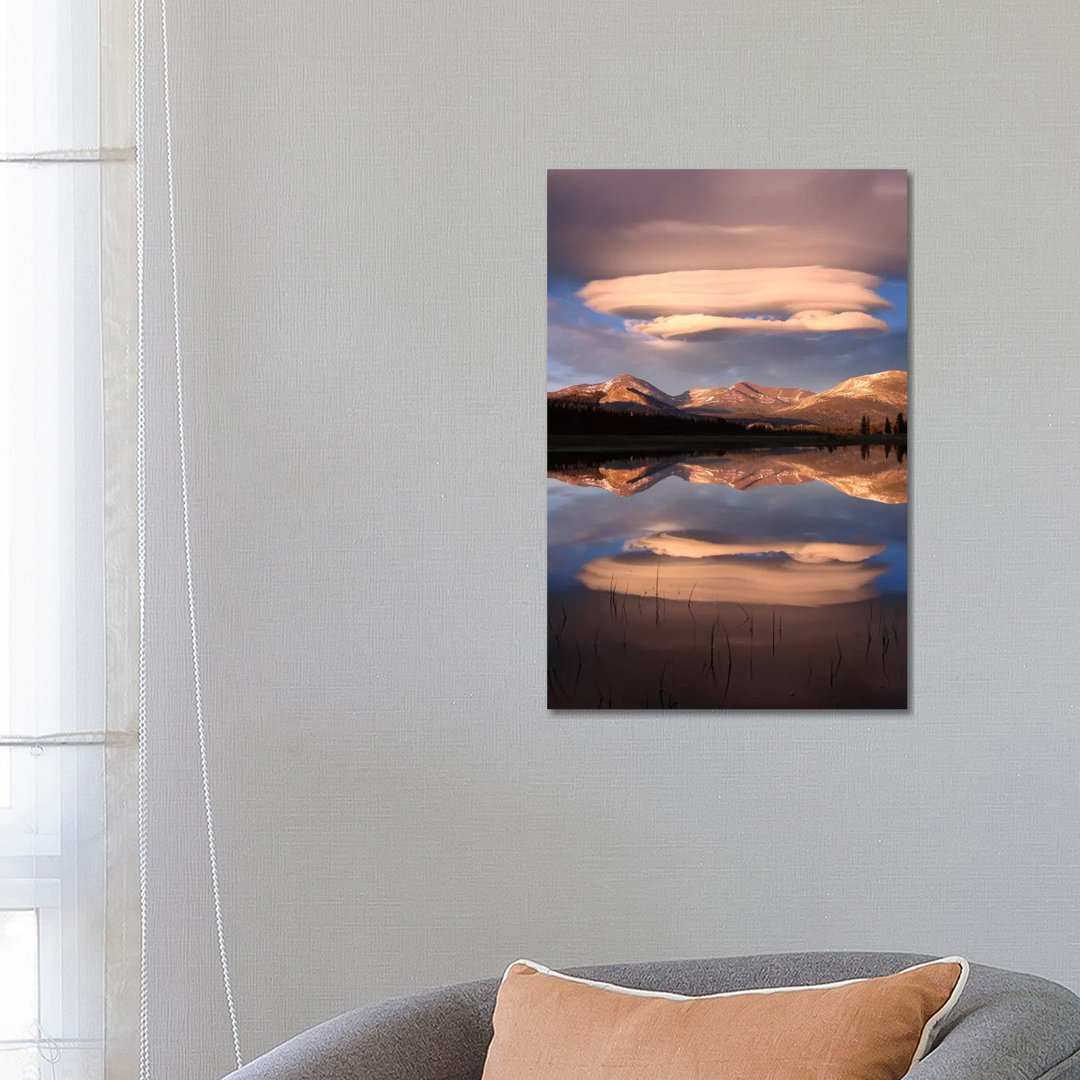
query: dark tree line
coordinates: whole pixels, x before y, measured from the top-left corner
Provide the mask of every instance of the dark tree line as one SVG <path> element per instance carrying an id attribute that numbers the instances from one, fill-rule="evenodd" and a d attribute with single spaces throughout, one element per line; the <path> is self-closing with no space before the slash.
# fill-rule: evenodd
<path id="1" fill-rule="evenodd" d="M 587 438 L 688 436 L 709 437 L 739 436 L 761 430 L 761 425 L 752 424 L 748 426 L 720 417 L 661 413 L 633 405 L 617 408 L 579 399 L 565 399 L 548 397 L 548 435 Z M 863 436 L 882 434 L 887 436 L 906 435 L 908 430 L 905 415 L 901 412 L 893 419 L 886 417 L 882 425 L 872 424 L 868 415 L 862 415 L 859 430 Z M 828 429 L 828 434 L 842 437 L 843 431 Z M 779 433 L 791 433 L 782 428 Z M 821 429 L 803 429 L 808 432 Z"/>
<path id="2" fill-rule="evenodd" d="M 703 436 L 746 435 L 746 427 L 718 417 L 676 416 L 651 412 L 638 408 L 614 409 L 591 403 L 573 402 L 548 398 L 548 436 L 645 436 L 698 435 Z"/>
<path id="3" fill-rule="evenodd" d="M 886 435 L 906 435 L 908 430 L 907 423 L 903 413 L 899 411 L 894 422 L 886 416 L 881 432 Z M 861 419 L 860 430 L 861 435 L 870 435 L 873 431 L 869 417 L 864 414 Z"/>

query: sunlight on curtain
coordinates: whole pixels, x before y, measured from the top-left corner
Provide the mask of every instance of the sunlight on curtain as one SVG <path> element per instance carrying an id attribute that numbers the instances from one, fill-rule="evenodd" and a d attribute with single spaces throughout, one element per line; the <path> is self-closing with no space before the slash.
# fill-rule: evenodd
<path id="1" fill-rule="evenodd" d="M 4 59 L 0 113 L 0 321 L 5 362 L 0 384 L 0 628 L 0 843 L 0 1080 L 88 1080 L 104 1076 L 106 983 L 105 702 L 106 611 L 102 365 L 102 167 L 99 163 L 99 0 L 7 0 L 0 21 Z"/>

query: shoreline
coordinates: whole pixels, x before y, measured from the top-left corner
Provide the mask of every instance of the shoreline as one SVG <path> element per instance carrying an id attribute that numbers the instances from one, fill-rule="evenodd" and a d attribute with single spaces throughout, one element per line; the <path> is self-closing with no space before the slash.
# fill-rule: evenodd
<path id="1" fill-rule="evenodd" d="M 754 433 L 743 436 L 723 435 L 716 436 L 690 435 L 603 437 L 569 436 L 548 436 L 547 443 L 548 454 L 570 452 L 590 451 L 595 453 L 637 451 L 641 452 L 699 450 L 697 451 L 784 448 L 824 448 L 844 446 L 879 446 L 904 447 L 906 454 L 908 445 L 907 435 L 834 435 L 823 433 L 762 434 Z"/>

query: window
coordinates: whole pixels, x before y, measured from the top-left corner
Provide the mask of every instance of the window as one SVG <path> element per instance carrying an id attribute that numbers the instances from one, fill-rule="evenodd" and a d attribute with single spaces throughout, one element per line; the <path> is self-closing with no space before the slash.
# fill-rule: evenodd
<path id="1" fill-rule="evenodd" d="M 36 1031 L 39 1015 L 39 940 L 37 911 L 32 908 L 20 909 L 0 909 L 0 970 L 5 974 L 0 983 L 0 1047 L 5 1048 L 0 1063 L 0 1076 L 33 1076 L 39 1054 L 36 1047 L 25 1045 L 26 1033 Z"/>
<path id="2" fill-rule="evenodd" d="M 0 177 L 0 306 L 5 362 L 0 384 L 0 803 L 0 1080 L 90 1080 L 103 1075 L 105 849 L 104 835 L 105 679 L 101 302 L 101 168 L 98 158 L 98 1 L 94 0 L 9 0 L 3 14 L 5 44 Z"/>

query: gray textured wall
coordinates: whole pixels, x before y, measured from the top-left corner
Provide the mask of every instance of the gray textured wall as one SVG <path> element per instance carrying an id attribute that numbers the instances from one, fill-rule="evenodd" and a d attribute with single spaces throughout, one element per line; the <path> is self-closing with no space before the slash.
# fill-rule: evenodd
<path id="1" fill-rule="evenodd" d="M 1072 3 L 903 2 L 385 3 L 191 0 L 172 13 L 181 268 L 189 385 L 192 509 L 223 890 L 242 1033 L 250 1055 L 339 1010 L 412 988 L 495 973 L 521 954 L 552 964 L 812 948 L 873 948 L 955 953 L 1080 985 L 1077 641 L 1080 636 L 1075 329 L 1079 146 L 1075 129 L 1080 8 Z M 544 711 L 544 170 L 551 166 L 891 166 L 911 169 L 913 235 L 913 702 L 910 714 L 557 715 Z M 210 1078 L 230 1065 L 210 917 L 186 666 L 168 375 L 152 385 L 152 704 L 154 708 L 154 1019 L 159 1075 Z M 151 301 L 160 363 L 167 363 L 168 328 L 158 280 Z M 150 239 L 161 257 L 160 205 Z"/>

